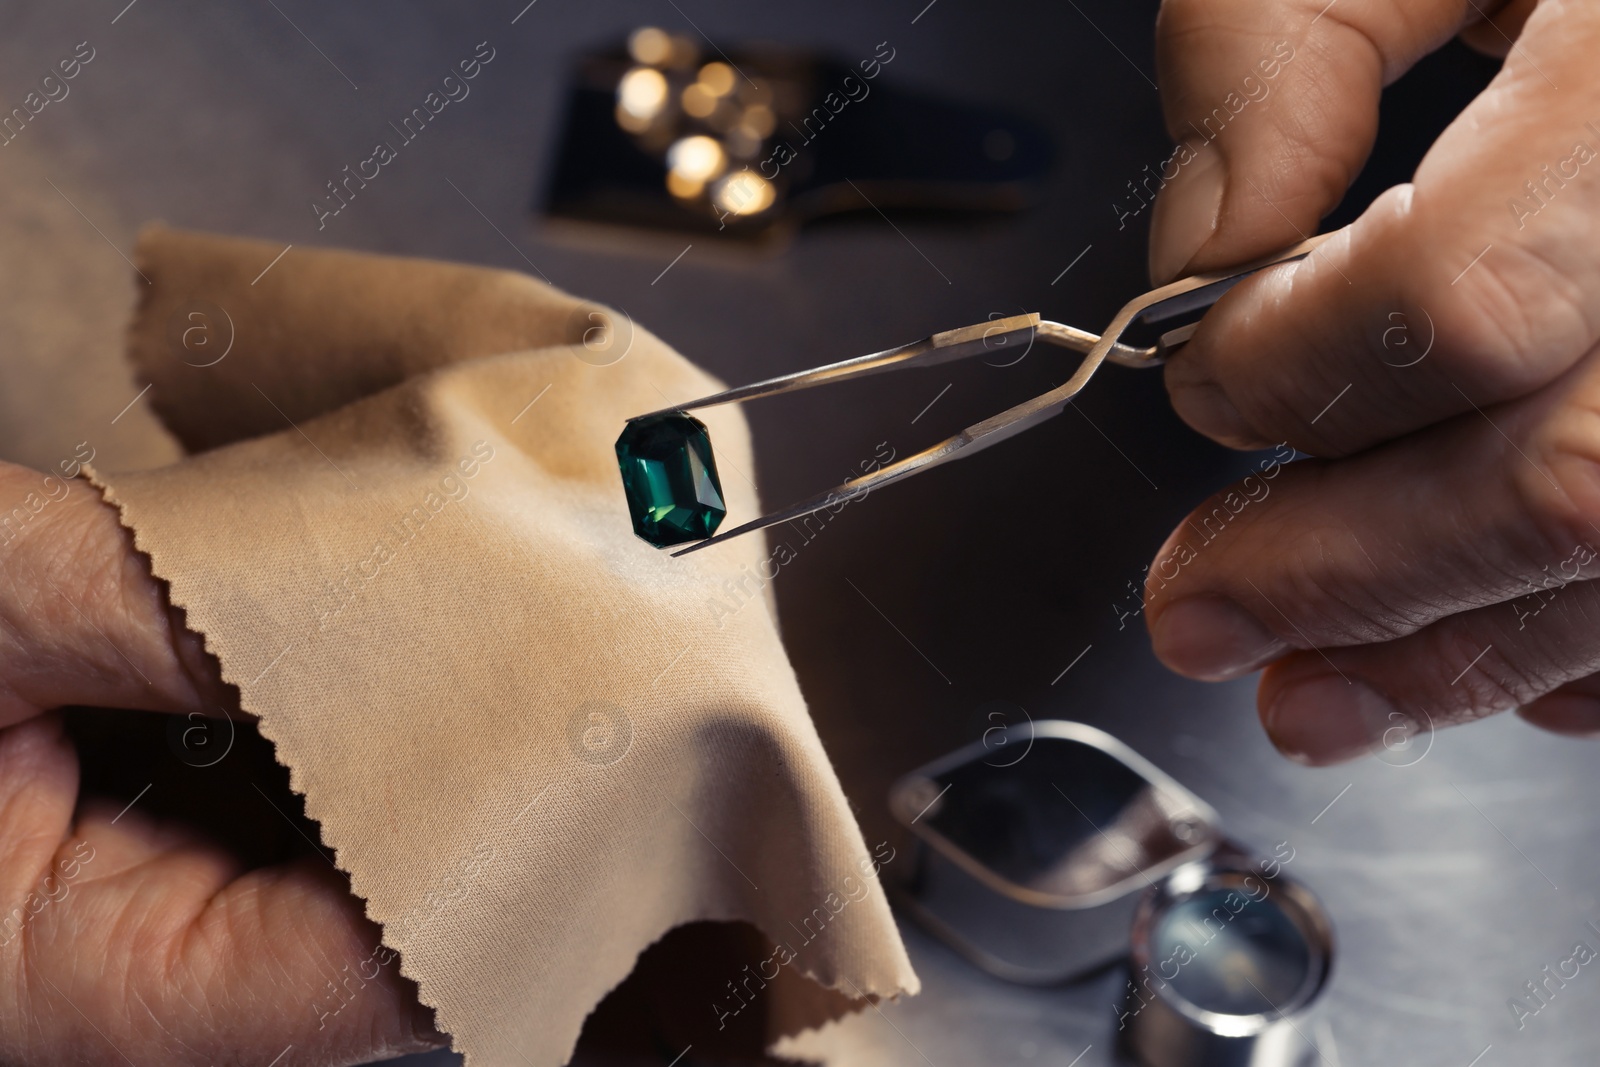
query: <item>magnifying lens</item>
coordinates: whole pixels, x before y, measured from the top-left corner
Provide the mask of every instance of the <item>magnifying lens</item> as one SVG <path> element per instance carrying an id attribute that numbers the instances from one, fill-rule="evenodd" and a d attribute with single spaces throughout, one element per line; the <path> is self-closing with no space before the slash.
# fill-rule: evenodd
<path id="1" fill-rule="evenodd" d="M 1332 928 L 1321 905 L 1308 890 L 1281 874 L 1269 879 L 1260 870 L 1219 857 L 1183 866 L 1144 894 L 1135 912 L 1132 935 L 1130 978 L 1118 1025 L 1127 1048 L 1148 1067 L 1293 1067 L 1313 1061 L 1318 1054 L 1307 1035 L 1307 1013 L 1328 983 L 1333 951 Z"/>

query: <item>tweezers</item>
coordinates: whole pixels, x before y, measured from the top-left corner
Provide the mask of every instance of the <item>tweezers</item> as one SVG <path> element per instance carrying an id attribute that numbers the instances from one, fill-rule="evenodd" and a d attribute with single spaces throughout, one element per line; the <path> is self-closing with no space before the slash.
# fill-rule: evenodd
<path id="1" fill-rule="evenodd" d="M 738 387 L 696 400 L 634 417 L 629 422 L 723 404 L 752 400 L 856 379 L 880 373 L 926 367 L 1010 349 L 1013 342 L 1038 340 L 1084 354 L 1081 362 L 1065 384 L 977 423 L 927 449 L 848 481 L 819 495 L 707 538 L 672 554 L 678 557 L 759 529 L 798 519 L 959 458 L 964 458 L 1025 431 L 1060 413 L 1105 362 L 1136 368 L 1157 366 L 1192 336 L 1198 321 L 1162 333 L 1154 346 L 1138 347 L 1122 343 L 1122 336 L 1136 323 L 1153 325 L 1207 310 L 1235 285 L 1263 269 L 1307 257 L 1333 234 L 1323 234 L 1243 266 L 1189 276 L 1147 292 L 1123 305 L 1100 336 L 1031 313 L 993 320 L 934 334 L 922 340 L 883 351 Z"/>

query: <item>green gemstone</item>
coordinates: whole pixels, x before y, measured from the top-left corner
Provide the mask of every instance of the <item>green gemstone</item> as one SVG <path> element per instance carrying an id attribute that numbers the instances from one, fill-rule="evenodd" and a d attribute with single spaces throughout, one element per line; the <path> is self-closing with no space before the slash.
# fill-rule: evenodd
<path id="1" fill-rule="evenodd" d="M 674 413 L 630 421 L 614 444 L 635 534 L 658 548 L 711 537 L 727 512 L 706 426 L 685 413 Z"/>

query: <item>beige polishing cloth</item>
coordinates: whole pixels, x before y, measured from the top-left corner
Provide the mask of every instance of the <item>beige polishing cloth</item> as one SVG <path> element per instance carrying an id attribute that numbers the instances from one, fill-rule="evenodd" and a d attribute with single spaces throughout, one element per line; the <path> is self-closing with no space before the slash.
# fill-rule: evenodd
<path id="1" fill-rule="evenodd" d="M 632 534 L 612 447 L 626 417 L 721 388 L 644 329 L 520 274 L 431 262 L 294 248 L 255 282 L 282 246 L 150 228 L 136 254 L 149 283 L 131 331 L 132 358 L 163 421 L 193 454 L 175 465 L 140 473 L 93 474 L 255 715 L 331 850 L 438 1020 L 475 1067 L 564 1063 L 591 1008 L 629 973 L 638 954 L 674 926 L 697 920 L 747 920 L 782 948 L 726 976 L 745 996 L 705 1007 L 707 1024 L 746 1001 L 760 1001 L 770 1039 L 918 987 L 858 830 L 805 707 L 761 587 L 765 548 L 756 536 L 675 560 Z M 705 412 L 734 508 L 729 526 L 754 514 L 751 444 L 737 409 Z"/>

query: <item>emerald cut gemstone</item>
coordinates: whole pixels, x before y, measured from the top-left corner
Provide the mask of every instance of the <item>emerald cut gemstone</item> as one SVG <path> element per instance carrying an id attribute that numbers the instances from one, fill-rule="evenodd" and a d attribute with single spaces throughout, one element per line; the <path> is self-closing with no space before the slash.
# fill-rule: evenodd
<path id="1" fill-rule="evenodd" d="M 630 421 L 614 444 L 635 534 L 658 548 L 711 537 L 727 512 L 706 426 L 696 419 L 680 412 Z"/>

